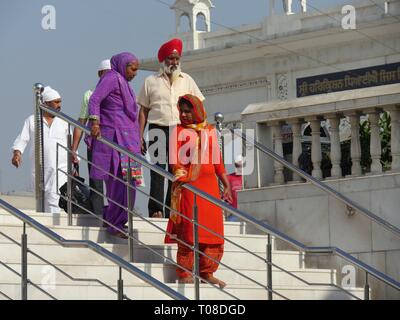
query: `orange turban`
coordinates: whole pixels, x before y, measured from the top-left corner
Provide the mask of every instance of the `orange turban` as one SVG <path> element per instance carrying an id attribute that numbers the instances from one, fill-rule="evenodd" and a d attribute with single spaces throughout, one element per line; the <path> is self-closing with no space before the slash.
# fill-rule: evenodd
<path id="1" fill-rule="evenodd" d="M 168 56 L 175 52 L 177 52 L 181 57 L 182 53 L 182 49 L 183 45 L 181 40 L 177 38 L 175 38 L 163 44 L 160 48 L 158 52 L 158 59 L 160 63 L 164 61 Z"/>

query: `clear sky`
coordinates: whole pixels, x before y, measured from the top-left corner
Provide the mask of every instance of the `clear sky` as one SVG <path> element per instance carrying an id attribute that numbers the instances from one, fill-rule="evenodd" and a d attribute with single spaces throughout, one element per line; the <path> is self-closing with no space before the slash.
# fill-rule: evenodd
<path id="1" fill-rule="evenodd" d="M 21 130 L 25 118 L 33 113 L 33 98 L 32 85 L 36 82 L 41 82 L 58 90 L 62 96 L 64 112 L 72 116 L 78 117 L 82 96 L 87 89 L 95 87 L 97 80 L 96 68 L 100 61 L 122 51 L 131 51 L 141 59 L 155 56 L 160 45 L 167 40 L 175 30 L 174 12 L 161 2 L 172 4 L 173 0 L 79 0 L 0 0 L 0 100 L 1 107 L 0 126 L 1 130 L 0 141 L 1 150 L 0 157 L 0 193 L 15 190 L 24 190 L 28 184 L 30 165 L 26 152 L 22 168 L 17 170 L 10 164 L 12 143 Z M 215 7 L 210 18 L 217 23 L 212 25 L 212 30 L 222 29 L 221 25 L 232 27 L 260 22 L 268 13 L 268 0 L 213 0 Z M 42 30 L 42 7 L 46 5 L 53 5 L 56 10 L 56 30 Z M 308 0 L 310 5 L 322 10 L 332 6 L 356 3 L 358 0 Z M 137 93 L 145 76 L 149 73 L 141 72 L 131 85 Z M 296 11 L 299 1 L 293 0 Z M 280 7 L 282 1 L 276 0 Z"/>

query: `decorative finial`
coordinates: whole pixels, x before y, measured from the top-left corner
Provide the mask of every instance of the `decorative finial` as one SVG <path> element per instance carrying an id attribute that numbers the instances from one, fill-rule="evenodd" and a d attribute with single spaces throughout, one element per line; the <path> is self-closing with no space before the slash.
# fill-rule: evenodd
<path id="1" fill-rule="evenodd" d="M 41 83 L 35 83 L 33 88 L 34 92 L 38 94 L 42 93 L 44 89 L 44 85 Z"/>

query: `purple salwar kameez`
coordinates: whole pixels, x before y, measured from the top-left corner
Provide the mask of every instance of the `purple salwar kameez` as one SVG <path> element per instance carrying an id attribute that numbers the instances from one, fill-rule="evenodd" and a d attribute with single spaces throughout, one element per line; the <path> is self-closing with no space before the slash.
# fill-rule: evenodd
<path id="1" fill-rule="evenodd" d="M 98 119 L 101 130 L 101 136 L 112 141 L 121 146 L 135 153 L 140 153 L 138 114 L 138 108 L 136 102 L 136 98 L 134 93 L 125 77 L 126 64 L 138 60 L 135 56 L 129 53 L 122 53 L 112 57 L 111 61 L 112 69 L 103 76 L 98 83 L 89 101 L 89 114 L 91 119 Z M 106 193 L 109 204 L 104 213 L 104 219 L 119 229 L 124 230 L 124 226 L 128 220 L 127 211 L 122 208 L 127 207 L 127 187 L 120 181 L 114 178 L 110 177 L 107 173 L 114 175 L 123 180 L 121 168 L 121 154 L 95 139 L 93 139 L 92 150 L 92 160 L 94 164 L 91 169 L 90 176 L 95 179 L 104 179 L 106 186 Z M 119 230 L 108 226 L 107 231 L 113 234 L 117 234 Z M 134 204 L 136 192 L 132 187 L 131 196 Z"/>

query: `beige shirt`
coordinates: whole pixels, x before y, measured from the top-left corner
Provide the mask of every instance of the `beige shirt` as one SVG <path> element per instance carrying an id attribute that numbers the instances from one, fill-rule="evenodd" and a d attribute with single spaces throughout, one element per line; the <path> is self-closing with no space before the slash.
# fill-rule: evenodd
<path id="1" fill-rule="evenodd" d="M 138 96 L 137 101 L 141 106 L 150 109 L 148 116 L 148 123 L 155 124 L 162 126 L 172 126 L 180 123 L 179 116 L 179 112 L 177 107 L 177 103 L 180 96 L 187 94 L 191 94 L 197 96 L 200 100 L 204 101 L 205 99 L 195 82 L 188 74 L 182 72 L 178 78 L 171 85 L 167 76 L 160 71 L 160 72 L 146 78 L 143 86 Z"/>

